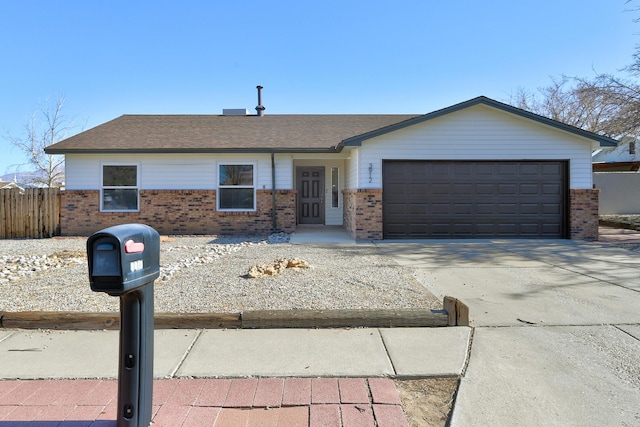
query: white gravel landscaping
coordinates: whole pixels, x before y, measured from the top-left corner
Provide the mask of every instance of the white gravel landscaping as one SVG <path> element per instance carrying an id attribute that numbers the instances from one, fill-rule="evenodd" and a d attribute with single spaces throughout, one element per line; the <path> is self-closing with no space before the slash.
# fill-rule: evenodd
<path id="1" fill-rule="evenodd" d="M 373 245 L 290 244 L 286 235 L 276 235 L 266 239 L 202 237 L 163 237 L 161 245 L 161 274 L 155 285 L 155 312 L 191 313 L 218 312 L 238 312 L 263 309 L 373 309 L 396 308 L 441 308 L 441 303 L 414 277 L 412 269 L 399 265 Z M 118 311 L 119 299 L 90 291 L 86 257 L 86 238 L 54 238 L 37 240 L 0 240 L 0 312 L 49 311 L 74 311 L 97 312 Z M 310 264 L 310 269 L 287 269 L 277 276 L 250 278 L 246 275 L 252 266 L 282 259 L 301 258 Z"/>

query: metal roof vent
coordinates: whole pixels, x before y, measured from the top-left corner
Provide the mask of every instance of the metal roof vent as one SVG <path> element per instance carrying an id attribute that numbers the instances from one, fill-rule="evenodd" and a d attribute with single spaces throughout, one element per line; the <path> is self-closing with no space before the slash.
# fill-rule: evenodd
<path id="1" fill-rule="evenodd" d="M 223 115 L 249 115 L 249 111 L 246 109 L 223 109 Z"/>
<path id="2" fill-rule="evenodd" d="M 258 104 L 255 108 L 258 116 L 264 116 L 264 112 L 265 108 L 262 104 L 261 89 L 262 91 L 263 87 L 259 85 L 256 87 L 258 91 Z"/>

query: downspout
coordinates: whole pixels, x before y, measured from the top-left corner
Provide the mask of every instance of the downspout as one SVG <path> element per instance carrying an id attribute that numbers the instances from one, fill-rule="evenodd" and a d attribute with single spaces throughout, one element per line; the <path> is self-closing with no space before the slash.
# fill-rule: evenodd
<path id="1" fill-rule="evenodd" d="M 277 232 L 277 226 L 276 205 L 276 184 L 275 161 L 275 152 L 271 150 L 272 182 L 272 231 L 273 233 Z"/>

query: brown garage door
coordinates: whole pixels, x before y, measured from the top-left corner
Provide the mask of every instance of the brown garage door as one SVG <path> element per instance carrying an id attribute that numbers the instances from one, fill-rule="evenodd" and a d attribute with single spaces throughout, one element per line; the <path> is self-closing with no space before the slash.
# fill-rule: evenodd
<path id="1" fill-rule="evenodd" d="M 383 234 L 385 239 L 419 238 L 484 238 L 493 237 L 526 238 L 562 238 L 566 237 L 567 187 L 567 162 L 563 161 L 383 161 Z"/>

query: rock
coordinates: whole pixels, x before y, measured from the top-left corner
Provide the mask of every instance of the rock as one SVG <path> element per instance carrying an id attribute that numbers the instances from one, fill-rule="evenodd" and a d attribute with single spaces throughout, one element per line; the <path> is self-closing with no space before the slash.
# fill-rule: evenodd
<path id="1" fill-rule="evenodd" d="M 299 269 L 304 268 L 311 268 L 308 262 L 299 258 L 289 259 L 282 258 L 274 261 L 275 262 L 256 265 L 251 267 L 247 275 L 250 278 L 257 278 L 267 276 L 274 276 L 282 273 L 287 268 Z"/>

